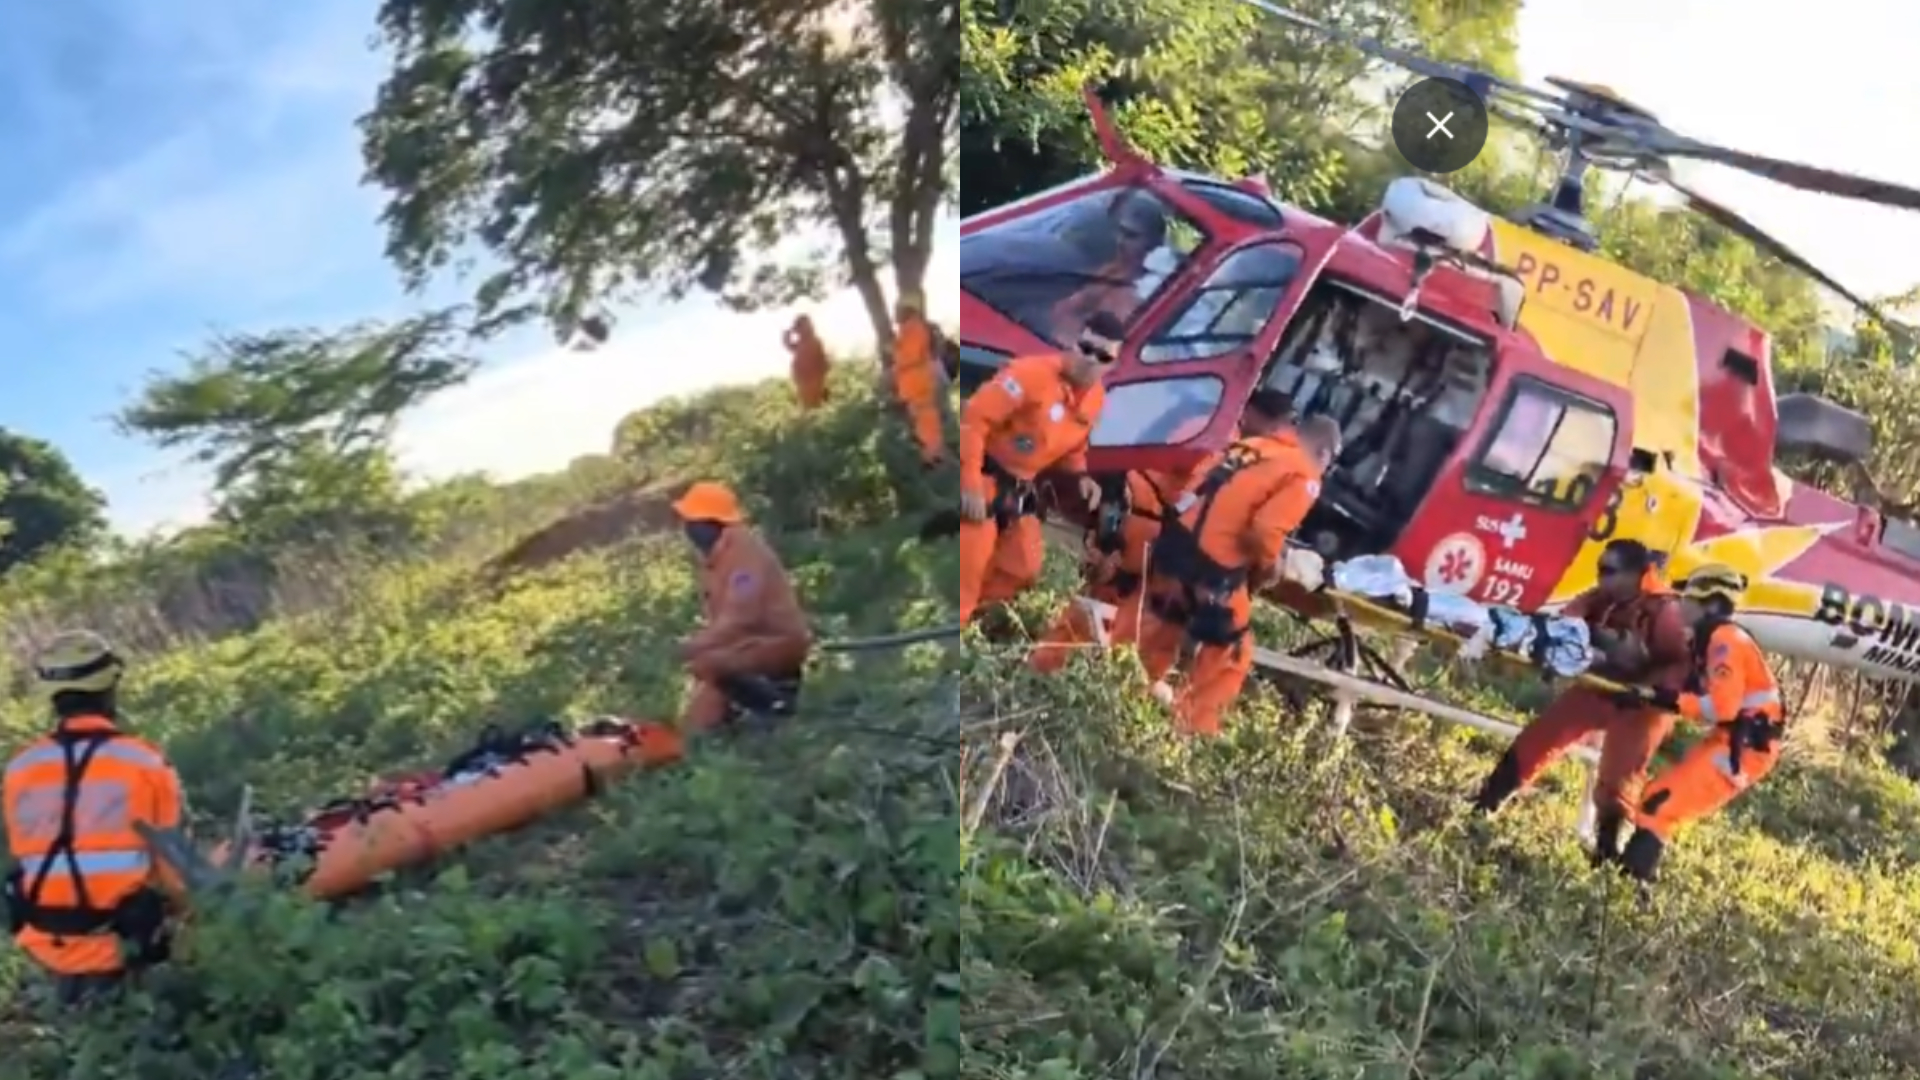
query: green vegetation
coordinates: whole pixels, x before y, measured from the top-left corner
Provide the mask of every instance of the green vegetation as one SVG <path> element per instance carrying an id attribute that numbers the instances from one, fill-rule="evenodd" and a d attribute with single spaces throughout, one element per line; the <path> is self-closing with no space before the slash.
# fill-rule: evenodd
<path id="1" fill-rule="evenodd" d="M 127 717 L 176 758 L 205 837 L 255 789 L 255 808 L 287 819 L 387 772 L 437 766 L 490 729 L 603 714 L 673 718 L 682 690 L 674 647 L 698 617 L 691 561 L 663 506 L 673 487 L 703 477 L 732 482 L 788 563 L 827 640 L 950 620 L 954 551 L 916 538 L 928 511 L 952 508 L 951 477 L 925 476 L 895 435 L 872 360 L 840 365 L 831 408 L 800 417 L 785 385 L 732 390 L 639 412 L 562 474 L 497 485 L 477 477 L 410 486 L 390 443 L 407 410 L 477 371 L 490 338 L 534 316 L 585 347 L 604 341 L 623 307 L 700 289 L 732 308 L 813 303 L 844 283 L 857 288 L 885 363 L 893 296 L 923 289 L 937 217 L 957 193 L 958 7 L 890 3 L 452 4 L 390 0 L 376 18 L 394 65 L 360 124 L 368 174 L 388 198 L 389 255 L 409 289 L 473 269 L 465 304 L 387 321 L 221 335 L 148 382 L 116 418 L 124 431 L 213 467 L 213 515 L 206 525 L 143 541 L 103 536 L 103 501 L 51 446 L 0 431 L 0 616 L 15 660 L 55 628 L 95 626 L 133 659 Z M 946 782 L 955 720 L 950 648 L 923 644 L 892 652 L 823 655 L 800 718 L 768 737 L 703 743 L 686 766 L 645 777 L 523 835 L 495 839 L 345 910 L 327 910 L 256 883 L 202 899 L 181 957 L 116 1006 L 48 1026 L 41 978 L 12 950 L 0 962 L 8 1076 L 85 1078 L 618 1077 L 935 1077 L 959 1068 L 957 836 Z M 0 719 L 15 742 L 46 726 L 17 664 L 0 690 Z"/>
<path id="2" fill-rule="evenodd" d="M 50 1028 L 37 977 L 9 952 L 0 975 L 11 1075 L 85 1080 L 825 1077 L 870 1080 L 1145 1078 L 1887 1079 L 1920 1075 L 1920 795 L 1876 753 L 1900 734 L 1899 709 L 1814 671 L 1791 675 L 1800 728 L 1786 765 L 1731 813 L 1686 835 L 1651 907 L 1586 868 L 1571 836 L 1576 774 L 1564 767 L 1497 821 L 1472 826 L 1459 811 L 1498 747 L 1454 729 L 1365 715 L 1345 742 L 1330 743 L 1321 707 L 1251 690 L 1226 741 L 1176 744 L 1123 658 L 1091 659 L 1048 681 L 1026 674 L 1014 648 L 974 638 L 960 660 L 938 647 L 823 658 L 801 718 L 772 736 L 705 742 L 686 766 L 636 778 L 581 809 L 472 849 L 335 911 L 253 884 L 198 912 L 183 956 L 127 1001 Z M 430 5 L 390 0 L 381 20 L 398 62 L 364 128 L 371 173 L 387 191 L 394 260 L 417 283 L 477 246 L 500 262 L 464 310 L 397 324 L 228 338 L 147 389 L 122 422 L 221 468 L 216 520 L 165 542 L 91 544 L 82 485 L 45 482 L 71 519 L 0 578 L 0 603 L 15 650 L 56 625 L 92 622 L 136 654 L 128 715 L 176 756 L 204 825 L 218 825 L 252 784 L 262 809 L 286 817 L 381 773 L 442 762 L 496 722 L 674 713 L 681 682 L 669 650 L 698 610 L 687 555 L 647 512 L 671 484 L 706 475 L 734 482 L 791 565 L 826 637 L 853 636 L 950 618 L 953 546 L 914 540 L 921 515 L 951 506 L 865 389 L 872 369 L 841 368 L 831 409 L 801 418 L 778 387 L 732 390 L 643 411 L 564 474 L 500 486 L 469 478 L 408 491 L 386 440 L 405 408 L 465 375 L 480 336 L 535 313 L 597 339 L 625 288 L 707 289 L 740 306 L 786 300 L 840 275 L 859 285 L 884 342 L 884 288 L 919 285 L 933 212 L 953 194 L 955 114 L 970 197 L 1001 201 L 1089 168 L 1093 156 L 1074 94 L 1095 81 L 1148 152 L 1187 167 L 1266 174 L 1285 197 L 1349 217 L 1404 166 L 1352 138 L 1369 113 L 1352 55 L 1278 35 L 1228 0 L 1107 7 L 1076 0 L 958 5 L 963 58 L 942 47 L 950 8 L 872 3 L 870 34 L 839 33 L 819 5 Z M 1819 303 L 1804 281 L 1706 224 L 1628 200 L 1603 211 L 1609 253 L 1749 313 L 1775 331 L 1783 383 L 1819 383 L 1884 424 L 1883 496 L 1914 501 L 1912 377 L 1887 339 L 1861 332 L 1845 365 L 1823 368 Z M 1336 13 L 1373 34 L 1511 68 L 1516 0 L 1366 0 Z M 1545 697 L 1540 685 L 1429 668 L 1425 690 L 1518 720 Z M 1459 181 L 1496 210 L 1538 195 L 1540 177 L 1496 152 Z M 747 266 L 745 254 L 805 223 L 826 223 L 839 252 Z M 563 559 L 566 530 L 528 537 L 527 524 L 564 517 L 618 544 Z M 1017 609 L 1030 626 L 1067 595 L 1067 564 Z M 16 740 L 45 722 L 15 685 L 3 717 Z M 0 511 L 22 533 L 24 467 L 12 470 Z"/>
<path id="3" fill-rule="evenodd" d="M 957 962 L 956 831 L 942 780 L 954 735 L 949 652 L 938 644 L 823 660 L 801 717 L 772 737 L 701 745 L 689 765 L 635 778 L 591 804 L 520 835 L 497 839 L 338 913 L 255 887 L 197 916 L 185 960 L 153 974 L 146 993 L 60 1032 L 34 1032 L 37 986 L 15 951 L 5 955 L 9 1076 L 194 1080 L 251 1073 L 283 1080 L 395 1077 L 887 1077 L 955 1058 L 958 1014 L 922 1008 Z M 205 824 L 232 815 L 243 783 L 256 787 L 256 808 L 288 817 L 384 772 L 438 763 L 472 742 L 486 725 L 609 714 L 672 718 L 683 686 L 670 647 L 698 615 L 691 560 L 677 534 L 642 535 L 488 590 L 476 568 L 511 534 L 424 539 L 414 559 L 349 567 L 351 602 L 321 605 L 246 633 L 141 656 L 129 686 L 131 722 L 171 749 Z M 842 370 L 833 408 L 801 419 L 782 384 L 642 411 L 622 425 L 618 484 L 631 486 L 641 461 L 655 477 L 715 476 L 736 484 L 789 562 L 827 638 L 859 636 L 949 619 L 952 549 L 918 545 L 913 527 L 937 499 L 861 387 L 871 369 Z M 558 509 L 582 496 L 564 477 L 471 495 L 523 521 L 540 498 Z M 15 698 L 5 710 L 15 740 L 45 723 L 32 702 Z M 454 493 L 442 488 L 414 495 L 409 505 L 428 516 Z M 692 444 L 683 435 L 697 422 L 710 436 Z"/>
<path id="4" fill-rule="evenodd" d="M 1252 690 L 1226 741 L 1178 745 L 1124 659 L 1086 661 L 1051 681 L 1026 676 L 1012 655 L 979 642 L 965 674 L 968 1076 L 1288 1078 L 1884 1078 L 1920 1076 L 1920 954 L 1913 945 L 1920 922 L 1920 792 L 1887 762 L 1912 763 L 1907 692 L 1790 664 L 1787 679 L 1799 726 L 1787 763 L 1731 811 L 1682 837 L 1655 901 L 1643 907 L 1614 876 L 1591 874 L 1573 832 L 1579 773 L 1565 765 L 1497 820 L 1471 822 L 1464 805 L 1497 756 L 1497 743 L 1446 725 L 1363 714 L 1348 741 L 1333 742 L 1323 708 Z M 1407 164 L 1362 138 L 1382 99 L 1351 52 L 1285 29 L 1231 0 L 1110 7 L 1063 0 L 1008 6 L 963 0 L 962 162 L 968 211 L 1020 197 L 1099 165 L 1078 93 L 1092 83 L 1135 144 L 1165 163 L 1227 175 L 1262 174 L 1283 199 L 1354 221 Z M 1782 390 L 1816 389 L 1872 416 L 1881 442 L 1870 472 L 1884 506 L 1911 507 L 1920 495 L 1913 358 L 1872 325 L 1830 355 L 1821 299 L 1807 280 L 1708 222 L 1618 193 L 1590 199 L 1607 254 L 1640 270 L 1701 292 L 1769 328 Z M 1518 0 L 1369 0 L 1304 9 L 1379 38 L 1511 70 Z M 1547 179 L 1532 147 L 1501 136 L 1478 163 L 1447 181 L 1495 211 L 1541 199 Z M 1540 684 L 1430 666 L 1421 676 L 1426 692 L 1522 723 L 1550 692 Z M 1027 625 L 1046 618 L 1071 584 L 1057 565 L 1052 590 L 1020 604 Z M 1810 463 L 1788 462 L 1798 476 L 1832 485 L 1847 481 Z M 1283 643 L 1299 631 L 1269 621 L 1262 640 Z"/>
<path id="5" fill-rule="evenodd" d="M 965 719 L 967 952 L 970 1076 L 1078 1076 L 1615 1078 L 1910 1077 L 1920 1073 L 1910 1020 L 1920 1013 L 1920 844 L 1920 791 L 1883 766 L 1833 753 L 1816 710 L 1784 766 L 1727 815 L 1685 834 L 1649 907 L 1615 876 L 1592 874 L 1573 834 L 1581 774 L 1565 764 L 1492 823 L 1470 820 L 1465 805 L 1501 746 L 1458 727 L 1363 711 L 1345 741 L 1331 735 L 1326 705 L 1293 703 L 1266 686 L 1250 691 L 1227 740 L 1192 746 L 1175 741 L 1128 660 L 1085 658 L 1053 680 L 1028 676 L 1006 652 L 976 642 L 962 680 Z M 1549 692 L 1532 680 L 1422 666 L 1421 692 L 1521 723 Z M 1047 616 L 1070 583 L 1057 565 L 1051 593 L 1023 599 L 1018 613 L 1028 625 Z M 1269 615 L 1257 627 L 1263 642 L 1299 641 L 1302 631 Z"/>

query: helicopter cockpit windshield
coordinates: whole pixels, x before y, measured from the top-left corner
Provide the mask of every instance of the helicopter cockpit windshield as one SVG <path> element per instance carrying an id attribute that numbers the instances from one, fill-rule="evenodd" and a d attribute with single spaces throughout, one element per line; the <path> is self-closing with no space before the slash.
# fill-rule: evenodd
<path id="1" fill-rule="evenodd" d="M 1143 186 L 1094 190 L 964 236 L 961 247 L 961 286 L 977 299 L 1041 338 L 1063 346 L 1072 343 L 1088 316 L 1105 309 L 1129 322 L 1200 247 L 1205 239 L 1198 226 Z"/>
<path id="2" fill-rule="evenodd" d="M 1289 393 L 1301 415 L 1325 413 L 1340 423 L 1346 441 L 1340 458 L 1325 480 L 1315 531 L 1345 553 L 1388 550 L 1455 452 L 1487 395 L 1493 365 L 1490 344 L 1468 332 L 1419 314 L 1404 320 L 1396 304 L 1336 280 L 1322 279 L 1307 296 L 1264 375 L 1262 385 Z"/>

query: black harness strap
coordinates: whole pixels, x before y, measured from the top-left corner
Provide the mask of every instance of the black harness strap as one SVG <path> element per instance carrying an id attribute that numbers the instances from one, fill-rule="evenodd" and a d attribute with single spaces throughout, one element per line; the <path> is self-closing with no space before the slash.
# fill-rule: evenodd
<path id="1" fill-rule="evenodd" d="M 1537 612 L 1528 616 L 1533 631 L 1528 651 L 1529 661 L 1542 670 L 1551 673 L 1548 664 L 1548 654 L 1553 643 L 1549 628 L 1553 620 L 1548 614 Z"/>
<path id="2" fill-rule="evenodd" d="M 1162 497 L 1161 534 L 1150 559 L 1150 571 L 1179 583 L 1182 595 L 1180 602 L 1162 598 L 1150 601 L 1157 615 L 1187 627 L 1189 637 L 1200 644 L 1226 646 L 1238 644 L 1249 627 L 1233 625 L 1224 599 L 1246 583 L 1249 567 L 1228 568 L 1209 557 L 1199 544 L 1219 495 L 1231 481 L 1246 469 L 1268 459 L 1255 444 L 1242 440 L 1231 445 L 1225 455 L 1192 492 L 1199 510 L 1191 529 L 1184 524 L 1184 500 L 1169 501 Z"/>
<path id="3" fill-rule="evenodd" d="M 1431 595 L 1427 589 L 1415 585 L 1411 591 L 1411 598 L 1407 613 L 1411 630 L 1420 631 L 1425 630 L 1430 613 Z"/>
<path id="4" fill-rule="evenodd" d="M 61 751 L 64 767 L 60 820 L 56 836 L 43 855 L 36 873 L 20 895 L 20 921 L 55 935 L 85 935 L 109 928 L 115 915 L 112 909 L 97 908 L 92 902 L 85 877 L 78 864 L 76 815 L 85 775 L 101 747 L 119 736 L 117 732 L 101 731 L 79 733 L 60 730 L 52 738 Z M 40 901 L 56 863 L 63 859 L 75 889 L 76 903 L 70 907 L 48 908 Z"/>
<path id="5" fill-rule="evenodd" d="M 1028 516 L 1039 516 L 1040 508 L 1037 489 L 1033 481 L 1019 478 L 990 455 L 983 458 L 983 472 L 995 482 L 995 489 L 988 508 L 998 527 L 1004 529 L 1020 518 Z"/>

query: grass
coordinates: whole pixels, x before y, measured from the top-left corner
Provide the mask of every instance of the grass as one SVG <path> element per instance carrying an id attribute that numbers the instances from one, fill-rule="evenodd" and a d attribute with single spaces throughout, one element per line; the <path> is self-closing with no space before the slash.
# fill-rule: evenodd
<path id="1" fill-rule="evenodd" d="M 770 737 L 702 743 L 687 766 L 638 777 L 585 806 L 520 834 L 485 841 L 432 871 L 394 881 L 373 898 L 332 910 L 258 887 L 196 916 L 185 955 L 125 1003 L 32 1038 L 38 982 L 10 950 L 0 986 L 11 999 L 7 1076 L 158 1080 L 250 1075 L 285 1080 L 369 1078 L 894 1077 L 957 1062 L 957 1008 L 926 1009 L 957 965 L 956 838 L 943 779 L 953 742 L 952 651 L 934 643 L 887 654 L 834 655 L 821 661 L 802 716 Z M 287 816 L 383 773 L 445 760 L 489 724 L 605 714 L 673 717 L 683 686 L 670 652 L 698 613 L 690 558 L 678 537 L 660 536 L 568 562 L 493 592 L 473 588 L 473 562 L 397 567 L 373 580 L 350 605 L 274 623 L 248 635 L 141 659 L 130 686 L 129 720 L 170 748 L 201 816 L 212 824 L 233 812 L 243 783 L 255 786 L 257 808 Z M 903 447 L 873 436 L 875 406 L 848 381 L 841 406 L 802 420 L 789 415 L 779 386 L 723 396 L 704 409 L 719 427 L 709 444 L 659 447 L 652 465 L 737 481 L 789 562 L 827 637 L 864 635 L 941 620 L 955 552 L 914 542 L 914 521 L 936 500 Z M 13 702 L 6 718 L 21 733 L 41 722 L 27 702 Z M 629 426 L 630 452 L 649 453 L 644 420 Z M 664 408 L 653 420 L 703 408 L 688 404 Z"/>
<path id="2" fill-rule="evenodd" d="M 1498 744 L 1455 728 L 1364 715 L 1345 742 L 1333 742 L 1320 707 L 1291 712 L 1266 692 L 1251 693 L 1228 740 L 1189 747 L 1172 741 L 1125 659 L 1088 658 L 1051 681 L 1018 674 L 1009 657 L 975 642 L 962 686 L 968 709 L 968 775 L 984 789 L 1006 742 L 1018 746 L 982 801 L 981 828 L 966 837 L 970 1077 L 1438 1078 L 1695 1080 L 1920 1076 L 1920 877 L 1913 840 L 1920 803 L 1911 783 L 1882 769 L 1825 760 L 1805 747 L 1733 811 L 1683 834 L 1654 903 L 1643 907 L 1622 881 L 1590 872 L 1572 832 L 1579 777 L 1566 765 L 1495 821 L 1471 822 L 1463 805 L 1498 753 Z M 1540 688 L 1491 681 L 1463 689 L 1428 671 L 1428 690 L 1522 719 L 1512 699 L 1540 700 Z M 1029 619 L 1043 615 L 1053 598 L 1036 597 L 1021 605 Z"/>
<path id="3" fill-rule="evenodd" d="M 972 638 L 960 655 L 934 646 L 825 659 L 800 720 L 770 737 L 704 743 L 687 766 L 637 778 L 584 807 L 520 834 L 493 839 L 345 909 L 325 909 L 261 888 L 196 918 L 189 954 L 133 999 L 49 1036 L 28 1034 L 35 982 L 8 956 L 9 1076 L 134 1079 L 657 1078 L 1408 1080 L 1883 1078 L 1920 1076 L 1920 798 L 1906 779 L 1795 746 L 1790 760 L 1732 812 L 1684 834 L 1653 905 L 1588 870 L 1571 834 L 1578 777 L 1564 766 L 1494 822 L 1470 823 L 1460 809 L 1499 748 L 1457 729 L 1365 715 L 1336 743 L 1319 705 L 1296 710 L 1263 689 L 1248 693 L 1228 739 L 1194 746 L 1173 741 L 1126 658 L 1087 657 L 1051 680 L 1027 675 L 1012 649 Z M 351 602 L 143 660 L 129 715 L 170 747 L 209 821 L 231 812 L 243 782 L 284 815 L 387 771 L 442 761 L 490 722 L 674 713 L 681 685 L 667 652 L 696 611 L 687 555 L 658 536 L 562 563 L 490 591 L 472 583 L 485 552 L 380 573 Z M 799 419 L 776 386 L 651 409 L 622 425 L 623 453 L 645 461 L 644 482 L 717 474 L 750 493 L 828 637 L 949 621 L 955 550 L 911 539 L 919 514 L 952 501 L 919 475 L 850 374 L 834 409 Z M 1430 692 L 1517 718 L 1546 694 L 1521 680 L 1466 679 L 1434 668 L 1420 674 Z M 1060 560 L 1016 612 L 1031 626 L 1064 595 L 1071 569 Z M 5 718 L 19 733 L 40 721 L 16 701 Z"/>

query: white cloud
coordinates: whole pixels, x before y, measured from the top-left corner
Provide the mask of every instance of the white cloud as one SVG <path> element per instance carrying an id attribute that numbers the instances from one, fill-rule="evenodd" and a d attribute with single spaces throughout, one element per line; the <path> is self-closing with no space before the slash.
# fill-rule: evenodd
<path id="1" fill-rule="evenodd" d="M 1687 135 L 1712 143 L 1920 187 L 1920 142 L 1904 136 L 1904 109 L 1920 99 L 1920 67 L 1910 56 L 1915 15 L 1908 0 L 1829 0 L 1814 10 L 1746 8 L 1703 0 L 1614 0 L 1605 6 L 1553 0 L 1525 4 L 1520 16 L 1522 69 L 1535 84 L 1548 74 L 1603 83 Z M 1676 171 L 1705 194 L 1744 214 L 1841 281 L 1869 295 L 1902 290 L 1920 280 L 1912 252 L 1920 249 L 1920 214 L 1807 193 L 1718 166 L 1681 164 Z"/>
<path id="2" fill-rule="evenodd" d="M 395 445 L 403 468 L 416 475 L 436 479 L 479 469 L 507 479 L 561 468 L 580 454 L 608 450 L 616 423 L 630 412 L 669 397 L 784 375 L 790 361 L 779 340 L 792 311 L 739 315 L 701 306 L 624 335 L 617 332 L 606 345 L 588 353 L 559 348 L 485 371 L 468 384 L 444 393 L 404 420 Z M 811 310 L 816 327 L 832 352 L 848 354 L 871 351 L 872 330 L 858 295 L 847 288 Z M 940 260 L 926 287 L 932 315 L 952 328 L 958 309 L 957 258 Z"/>

